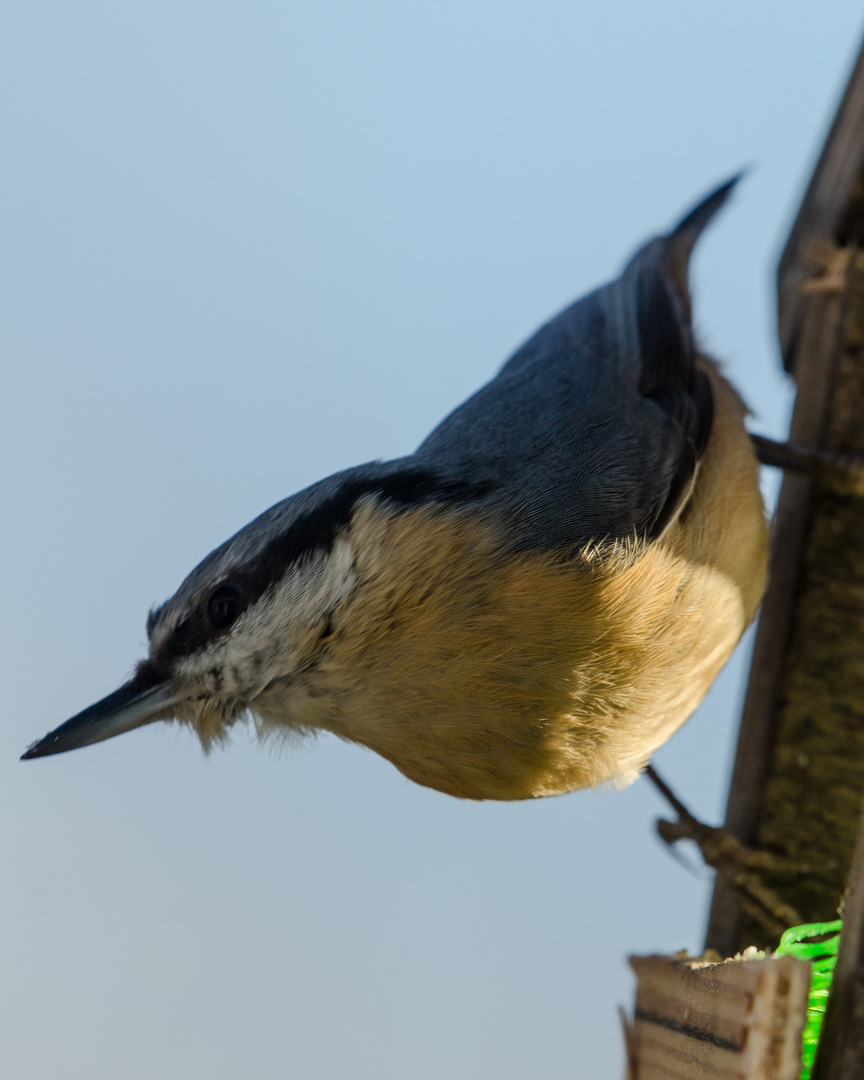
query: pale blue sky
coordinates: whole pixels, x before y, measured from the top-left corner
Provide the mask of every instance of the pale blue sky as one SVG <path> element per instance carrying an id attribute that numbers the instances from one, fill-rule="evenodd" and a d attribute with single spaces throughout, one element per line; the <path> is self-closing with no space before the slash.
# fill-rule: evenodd
<path id="1" fill-rule="evenodd" d="M 623 1066 L 616 1008 L 633 997 L 625 955 L 700 946 L 708 884 L 686 873 L 652 838 L 660 803 L 647 785 L 516 805 L 464 804 L 415 786 L 374 755 L 327 738 L 274 758 L 239 731 L 232 747 L 206 760 L 188 734 L 150 728 L 79 753 L 19 765 L 26 743 L 117 686 L 144 651 L 144 617 L 206 552 L 267 506 L 341 466 L 409 452 L 447 411 L 480 385 L 544 317 L 617 270 L 635 246 L 744 164 L 755 168 L 699 250 L 695 268 L 697 318 L 704 343 L 724 358 L 766 432 L 781 434 L 789 402 L 773 341 L 773 267 L 864 28 L 859 5 L 848 0 L 725 3 L 519 0 L 439 2 L 54 2 L 34 0 L 8 8 L 0 41 L 2 439 L 5 717 L 0 732 L 0 840 L 5 871 L 0 899 L 0 1043 L 4 1075 L 17 1080 L 441 1080 L 618 1080 Z M 698 813 L 720 815 L 743 682 L 739 655 L 693 720 L 657 762 Z"/>

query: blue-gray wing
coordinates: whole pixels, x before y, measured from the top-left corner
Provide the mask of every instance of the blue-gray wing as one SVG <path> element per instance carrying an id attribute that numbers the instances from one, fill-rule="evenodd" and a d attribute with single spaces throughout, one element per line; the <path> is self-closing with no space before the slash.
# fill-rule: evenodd
<path id="1" fill-rule="evenodd" d="M 712 426 L 713 402 L 709 378 L 697 368 L 687 280 L 688 257 L 700 232 L 729 195 L 737 176 L 705 198 L 669 235 L 649 242 L 634 257 L 619 278 L 572 305 L 543 327 L 507 362 L 496 377 L 443 421 L 418 449 L 414 459 L 441 472 L 487 483 L 490 501 L 510 517 L 518 543 L 528 547 L 575 547 L 595 540 L 658 535 L 686 498 Z"/>

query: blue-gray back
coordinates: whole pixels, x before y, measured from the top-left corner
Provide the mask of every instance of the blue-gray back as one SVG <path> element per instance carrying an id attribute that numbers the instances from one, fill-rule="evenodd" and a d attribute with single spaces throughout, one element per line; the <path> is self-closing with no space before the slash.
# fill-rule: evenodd
<path id="1" fill-rule="evenodd" d="M 636 254 L 619 279 L 579 300 L 540 329 L 504 366 L 496 377 L 447 417 L 420 446 L 414 458 L 418 465 L 490 485 L 489 499 L 510 514 L 517 543 L 529 547 L 568 548 L 607 538 L 657 535 L 681 503 L 710 434 L 713 405 L 708 378 L 696 368 L 686 266 L 696 237 L 730 192 L 734 179 L 707 197 L 667 236 L 651 241 Z"/>

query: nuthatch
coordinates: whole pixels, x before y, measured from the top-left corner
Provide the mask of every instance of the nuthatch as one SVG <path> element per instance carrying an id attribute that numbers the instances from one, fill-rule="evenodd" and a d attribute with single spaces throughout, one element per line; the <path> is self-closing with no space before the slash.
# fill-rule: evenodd
<path id="1" fill-rule="evenodd" d="M 734 389 L 694 341 L 687 271 L 692 245 L 735 185 L 733 179 L 708 196 L 669 233 L 642 246 L 618 279 L 573 304 L 537 332 L 488 384 L 444 420 L 411 456 L 339 472 L 272 507 L 209 555 L 148 619 L 149 654 L 128 682 L 30 747 L 26 759 L 82 747 L 158 720 L 177 720 L 194 728 L 205 748 L 224 740 L 231 725 L 248 713 L 261 736 L 325 731 L 372 748 L 417 783 L 463 798 L 508 800 L 551 795 L 609 781 L 626 784 L 695 709 L 757 610 L 765 582 L 768 540 L 756 456 L 744 425 L 745 407 Z"/>

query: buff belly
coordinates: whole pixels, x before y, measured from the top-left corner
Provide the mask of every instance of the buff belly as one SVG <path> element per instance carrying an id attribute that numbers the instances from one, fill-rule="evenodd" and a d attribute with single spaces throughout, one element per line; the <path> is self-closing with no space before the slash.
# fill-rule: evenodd
<path id="1" fill-rule="evenodd" d="M 354 623 L 343 647 L 336 632 L 332 649 L 318 672 L 320 695 L 311 683 L 309 726 L 324 727 L 378 752 L 414 781 L 456 796 L 479 799 L 518 799 L 557 794 L 607 782 L 626 784 L 695 709 L 756 612 L 765 585 L 767 532 L 755 457 L 743 423 L 744 405 L 710 360 L 705 361 L 715 395 L 715 422 L 695 485 L 684 510 L 659 540 L 649 545 L 631 542 L 583 552 L 576 560 L 526 554 L 509 561 L 497 558 L 494 538 L 481 522 L 470 525 L 430 509 L 391 517 L 384 530 L 374 508 L 358 514 L 352 526 L 359 575 L 377 576 L 376 604 L 340 616 Z M 387 533 L 387 544 L 371 542 Z"/>

